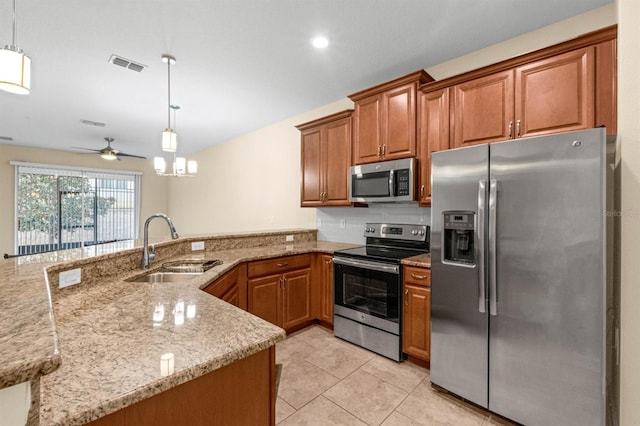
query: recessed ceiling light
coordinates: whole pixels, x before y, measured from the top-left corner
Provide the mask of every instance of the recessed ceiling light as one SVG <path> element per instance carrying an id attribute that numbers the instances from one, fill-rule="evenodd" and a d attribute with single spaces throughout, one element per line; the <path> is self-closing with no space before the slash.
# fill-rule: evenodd
<path id="1" fill-rule="evenodd" d="M 317 48 L 326 48 L 329 44 L 329 39 L 323 36 L 319 36 L 312 39 L 312 45 Z"/>

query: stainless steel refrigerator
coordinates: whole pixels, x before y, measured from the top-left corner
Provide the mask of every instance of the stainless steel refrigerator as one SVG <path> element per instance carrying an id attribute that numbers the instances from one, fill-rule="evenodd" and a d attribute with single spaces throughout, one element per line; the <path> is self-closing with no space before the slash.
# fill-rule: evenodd
<path id="1" fill-rule="evenodd" d="M 607 353 L 607 310 L 612 311 L 612 272 L 607 260 L 611 237 L 607 229 L 612 197 L 607 175 L 608 165 L 605 128 L 587 130 L 435 152 L 432 158 L 432 234 L 431 379 L 432 383 L 493 412 L 527 425 L 605 425 Z"/>

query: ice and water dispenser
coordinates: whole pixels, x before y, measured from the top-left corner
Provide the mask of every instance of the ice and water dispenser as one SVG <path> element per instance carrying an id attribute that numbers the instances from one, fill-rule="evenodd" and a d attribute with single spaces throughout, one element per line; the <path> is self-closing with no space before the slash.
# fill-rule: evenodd
<path id="1" fill-rule="evenodd" d="M 475 253 L 474 249 L 475 243 L 475 213 L 464 211 L 447 211 L 443 213 L 443 228 L 444 232 L 443 251 L 444 261 L 451 263 L 459 263 L 467 265 L 471 265 L 475 264 Z"/>

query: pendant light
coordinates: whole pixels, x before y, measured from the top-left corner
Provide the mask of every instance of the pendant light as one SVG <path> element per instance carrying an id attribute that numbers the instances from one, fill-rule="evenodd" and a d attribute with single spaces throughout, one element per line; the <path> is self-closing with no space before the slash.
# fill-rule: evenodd
<path id="1" fill-rule="evenodd" d="M 162 136 L 162 150 L 168 152 L 176 152 L 177 148 L 177 136 L 171 127 L 171 123 L 170 119 L 171 113 L 171 80 L 170 73 L 171 65 L 176 63 L 175 57 L 166 54 L 162 56 L 162 62 L 167 63 L 168 85 L 168 121 L 167 128 L 163 131 Z"/>
<path id="2" fill-rule="evenodd" d="M 13 23 L 12 44 L 0 49 L 0 89 L 17 94 L 30 94 L 30 82 L 31 58 L 25 55 L 23 51 L 18 47 L 16 42 L 17 36 L 16 11 L 16 0 L 13 0 Z"/>
<path id="3" fill-rule="evenodd" d="M 163 157 L 154 157 L 154 169 L 158 175 L 164 176 L 181 177 L 193 177 L 197 172 L 197 162 L 194 160 L 187 161 L 185 157 L 177 157 L 177 154 L 174 150 L 173 157 L 172 169 L 170 173 L 165 173 L 167 163 Z M 173 122 L 175 128 L 177 129 L 176 120 L 176 111 L 181 107 L 177 105 L 170 105 L 170 109 L 172 109 L 174 117 Z"/>

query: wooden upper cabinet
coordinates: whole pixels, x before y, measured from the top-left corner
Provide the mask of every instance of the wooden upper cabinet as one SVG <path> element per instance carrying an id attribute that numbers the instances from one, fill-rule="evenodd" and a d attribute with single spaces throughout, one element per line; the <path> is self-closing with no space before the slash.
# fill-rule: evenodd
<path id="1" fill-rule="evenodd" d="M 459 84 L 453 87 L 453 147 L 458 147 L 505 140 L 510 139 L 513 133 L 513 122 L 514 110 L 513 106 L 514 80 L 514 71 L 508 70 Z"/>
<path id="2" fill-rule="evenodd" d="M 419 176 L 419 202 L 421 206 L 431 206 L 431 153 L 437 151 L 449 149 L 450 105 L 450 89 L 446 88 L 431 92 L 420 93 L 418 106 L 419 114 L 418 150 L 420 159 L 419 164 L 420 171 Z"/>
<path id="3" fill-rule="evenodd" d="M 296 126 L 301 132 L 301 169 L 302 174 L 301 187 L 301 206 L 306 207 L 335 206 L 347 206 L 351 205 L 348 199 L 348 175 L 351 161 L 352 121 L 351 117 L 354 110 L 348 110 L 307 123 Z"/>
<path id="4" fill-rule="evenodd" d="M 355 103 L 354 126 L 353 160 L 354 164 L 362 164 L 416 156 L 417 110 L 417 90 L 419 85 L 433 80 L 423 69 L 397 79 L 348 96 Z"/>
<path id="5" fill-rule="evenodd" d="M 354 122 L 354 136 L 353 153 L 354 163 L 359 164 L 378 161 L 380 160 L 382 142 L 381 141 L 381 126 L 380 122 L 381 112 L 381 98 L 378 94 L 364 99 L 356 103 L 355 107 Z"/>
<path id="6" fill-rule="evenodd" d="M 595 92 L 595 126 L 605 126 L 609 135 L 617 134 L 617 40 L 613 39 L 600 43 L 595 46 L 596 63 L 595 80 L 596 87 Z"/>
<path id="7" fill-rule="evenodd" d="M 516 68 L 515 73 L 515 137 L 525 137 L 567 131 L 579 130 L 594 127 L 595 71 L 594 67 L 595 47 L 588 47 L 563 54 Z"/>

